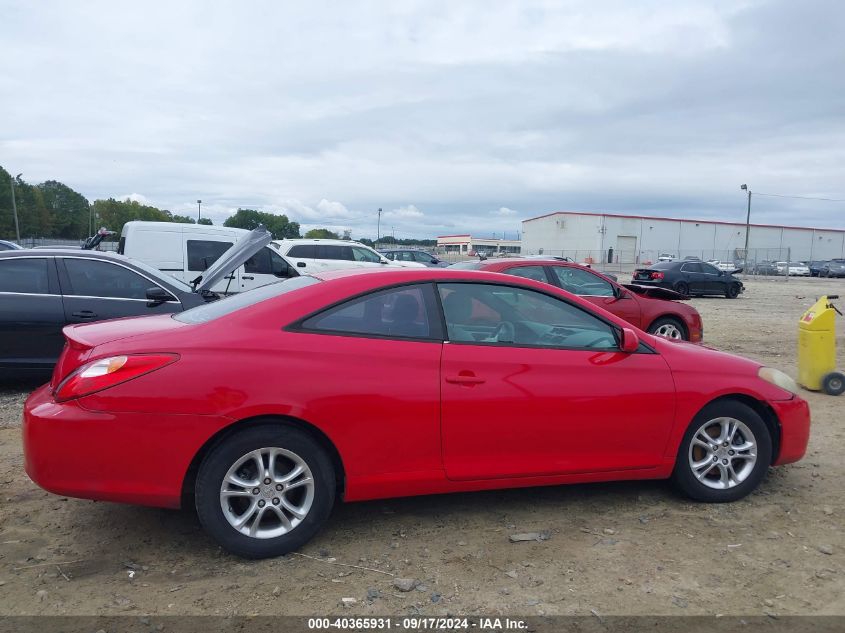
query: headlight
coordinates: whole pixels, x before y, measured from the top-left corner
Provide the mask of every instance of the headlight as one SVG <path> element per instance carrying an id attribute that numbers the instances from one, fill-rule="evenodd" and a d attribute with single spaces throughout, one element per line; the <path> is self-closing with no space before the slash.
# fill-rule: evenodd
<path id="1" fill-rule="evenodd" d="M 799 393 L 799 386 L 790 376 L 779 370 L 768 367 L 761 367 L 758 372 L 758 376 L 765 381 L 789 392 L 798 395 Z"/>

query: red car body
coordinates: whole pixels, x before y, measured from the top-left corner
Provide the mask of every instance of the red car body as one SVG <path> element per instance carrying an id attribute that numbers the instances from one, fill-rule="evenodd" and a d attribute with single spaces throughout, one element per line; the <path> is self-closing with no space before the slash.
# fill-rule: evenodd
<path id="1" fill-rule="evenodd" d="M 675 295 L 678 300 L 684 297 L 671 291 L 631 284 L 623 286 L 600 272 L 576 263 L 554 259 L 541 259 L 507 258 L 509 259 L 487 260 L 471 263 L 473 269 L 523 276 L 526 269 L 543 268 L 546 282 L 563 289 L 572 291 L 595 305 L 612 313 L 640 329 L 654 333 L 655 325 L 670 319 L 678 325 L 684 340 L 700 343 L 703 339 L 703 324 L 699 312 L 691 306 L 669 298 Z M 608 284 L 614 289 L 613 294 L 586 294 L 564 286 L 556 272 L 562 270 L 576 270 L 593 276 L 597 281 L 595 288 Z M 543 278 L 531 277 L 539 280 Z"/>
<path id="2" fill-rule="evenodd" d="M 60 495 L 177 508 L 208 448 L 257 419 L 282 419 L 311 432 L 332 456 L 339 474 L 341 495 L 348 501 L 447 492 L 610 480 L 668 478 L 672 472 L 682 437 L 696 414 L 714 400 L 730 397 L 755 408 L 770 426 L 774 442 L 772 463 L 783 464 L 801 459 L 807 446 L 810 420 L 806 401 L 758 377 L 759 363 L 698 346 L 636 332 L 649 353 L 474 345 L 302 332 L 288 327 L 308 315 L 348 298 L 397 284 L 467 281 L 529 288 L 585 309 L 618 329 L 630 324 L 586 300 L 536 281 L 483 272 L 431 269 L 368 272 L 346 271 L 316 275 L 321 282 L 270 298 L 205 323 L 187 324 L 168 315 L 117 320 L 64 328 L 68 341 L 51 382 L 35 391 L 26 402 L 23 430 L 26 472 L 39 486 Z M 89 395 L 58 402 L 53 393 L 62 380 L 81 365 L 97 358 L 148 353 L 172 354 L 176 360 L 159 369 Z"/>

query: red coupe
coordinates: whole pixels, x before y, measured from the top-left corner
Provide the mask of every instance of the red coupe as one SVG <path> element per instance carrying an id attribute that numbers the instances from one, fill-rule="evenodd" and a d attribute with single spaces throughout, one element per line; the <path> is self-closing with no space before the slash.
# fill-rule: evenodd
<path id="1" fill-rule="evenodd" d="M 583 297 L 596 305 L 609 311 L 639 328 L 655 335 L 701 343 L 703 337 L 702 317 L 694 307 L 676 301 L 689 298 L 670 289 L 633 284 L 622 285 L 599 272 L 576 263 L 552 258 L 544 259 L 509 258 L 496 260 L 471 261 L 454 264 L 450 268 L 481 270 L 509 274 L 548 283 Z"/>
<path id="2" fill-rule="evenodd" d="M 206 530 L 226 549 L 246 557 L 276 556 L 300 547 L 320 529 L 335 502 L 497 488 L 669 477 L 693 499 L 717 502 L 739 500 L 757 487 L 770 465 L 794 462 L 804 455 L 810 428 L 809 409 L 790 377 L 752 361 L 691 344 L 652 336 L 585 300 L 546 283 L 487 272 L 428 268 L 420 269 L 333 272 L 297 278 L 245 292 L 177 314 L 126 319 L 65 327 L 66 345 L 51 381 L 27 398 L 23 430 L 26 473 L 43 488 L 61 495 L 169 507 L 194 505 Z"/>

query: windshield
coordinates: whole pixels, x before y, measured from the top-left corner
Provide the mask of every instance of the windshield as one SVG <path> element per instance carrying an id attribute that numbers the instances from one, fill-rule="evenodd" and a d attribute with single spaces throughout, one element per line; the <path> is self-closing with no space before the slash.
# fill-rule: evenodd
<path id="1" fill-rule="evenodd" d="M 226 297 L 220 300 L 202 305 L 174 315 L 173 318 L 184 323 L 193 324 L 206 323 L 274 297 L 312 285 L 321 281 L 311 276 L 301 276 L 267 285 Z"/>

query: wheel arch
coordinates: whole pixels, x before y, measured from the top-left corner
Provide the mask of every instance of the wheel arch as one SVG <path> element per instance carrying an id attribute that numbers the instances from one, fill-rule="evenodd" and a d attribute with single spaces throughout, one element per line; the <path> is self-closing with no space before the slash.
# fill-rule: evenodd
<path id="1" fill-rule="evenodd" d="M 193 505 L 194 489 L 197 475 L 201 464 L 206 455 L 218 445 L 228 438 L 246 428 L 254 428 L 258 426 L 288 426 L 306 431 L 323 447 L 330 459 L 335 470 L 336 486 L 336 493 L 338 498 L 342 497 L 345 483 L 345 470 L 343 461 L 337 448 L 325 433 L 316 426 L 302 419 L 284 415 L 259 415 L 239 420 L 219 430 L 204 443 L 193 457 L 183 479 L 180 500 L 183 508 Z"/>
<path id="2" fill-rule="evenodd" d="M 648 332 L 655 322 L 661 319 L 670 319 L 676 322 L 680 326 L 686 337 L 685 340 L 689 340 L 690 334 L 689 328 L 684 318 L 677 314 L 669 312 L 659 314 L 652 319 L 644 329 Z"/>
<path id="3" fill-rule="evenodd" d="M 772 456 L 771 463 L 775 462 L 780 452 L 780 423 L 773 409 L 763 401 L 747 394 L 739 393 L 731 393 L 722 395 L 706 403 L 695 415 L 699 415 L 704 408 L 713 404 L 721 402 L 732 401 L 739 402 L 749 407 L 757 413 L 762 419 L 766 425 L 770 433 L 772 441 Z"/>

